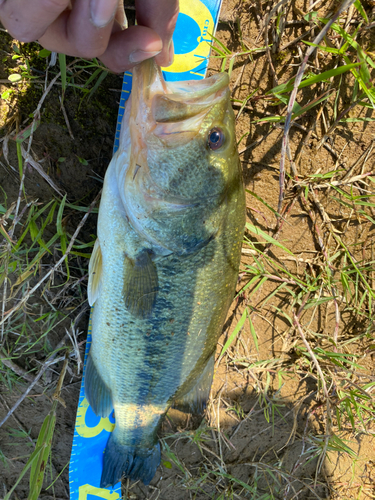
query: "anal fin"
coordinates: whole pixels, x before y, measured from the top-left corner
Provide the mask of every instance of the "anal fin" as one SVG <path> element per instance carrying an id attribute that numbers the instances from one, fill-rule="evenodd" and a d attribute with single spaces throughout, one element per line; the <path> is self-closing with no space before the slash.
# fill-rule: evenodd
<path id="1" fill-rule="evenodd" d="M 105 383 L 99 373 L 94 363 L 90 354 L 88 356 L 85 372 L 85 394 L 87 399 L 95 414 L 104 418 L 109 416 L 113 408 L 111 394 L 110 390 Z"/>
<path id="2" fill-rule="evenodd" d="M 214 365 L 215 355 L 212 355 L 209 359 L 202 373 L 198 378 L 194 387 L 187 393 L 177 398 L 173 403 L 173 407 L 181 411 L 194 414 L 201 414 L 205 410 L 212 384 L 214 371 Z"/>
<path id="3" fill-rule="evenodd" d="M 158 279 L 156 267 L 148 250 L 144 250 L 136 256 L 135 261 L 125 256 L 125 275 L 123 289 L 123 294 L 125 305 L 131 314 L 139 318 L 145 318 L 149 316 L 155 304 L 158 288 Z"/>

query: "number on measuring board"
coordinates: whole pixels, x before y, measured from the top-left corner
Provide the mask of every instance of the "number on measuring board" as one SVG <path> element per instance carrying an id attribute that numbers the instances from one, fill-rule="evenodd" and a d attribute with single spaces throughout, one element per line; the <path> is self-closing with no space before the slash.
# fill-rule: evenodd
<path id="1" fill-rule="evenodd" d="M 78 500 L 95 500 L 90 497 L 95 497 L 95 499 L 109 500 L 118 500 L 121 496 L 115 492 L 111 492 L 107 489 L 99 488 L 86 484 L 79 487 L 79 495 Z"/>
<path id="2" fill-rule="evenodd" d="M 78 408 L 77 414 L 76 427 L 77 432 L 81 437 L 86 438 L 92 438 L 100 434 L 104 430 L 108 432 L 112 432 L 115 424 L 111 422 L 109 417 L 104 418 L 100 418 L 99 422 L 94 426 L 88 426 L 86 420 L 86 416 L 89 408 L 89 404 L 86 398 L 84 398 Z"/>

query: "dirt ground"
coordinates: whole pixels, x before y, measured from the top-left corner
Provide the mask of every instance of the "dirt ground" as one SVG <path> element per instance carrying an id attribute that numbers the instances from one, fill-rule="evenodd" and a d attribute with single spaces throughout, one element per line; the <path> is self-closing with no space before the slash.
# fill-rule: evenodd
<path id="1" fill-rule="evenodd" d="M 232 346 L 216 366 L 214 382 L 205 418 L 201 423 L 173 409 L 163 427 L 163 434 L 176 462 L 167 453 L 149 488 L 140 484 L 124 486 L 124 498 L 172 500 L 215 498 L 368 499 L 375 497 L 374 412 L 354 433 L 349 420 L 343 421 L 339 431 L 335 420 L 334 428 L 353 453 L 331 446 L 325 449 L 327 409 L 317 371 L 309 369 L 301 350 L 301 341 L 286 314 L 294 307 L 292 295 L 279 288 L 280 281 L 269 279 L 252 295 L 250 287 L 234 300 L 217 349 L 217 357 L 247 308 L 251 310 L 252 325 L 246 321 Z M 83 98 L 79 88 L 68 87 L 64 99 L 66 119 L 60 105 L 61 85 L 53 85 L 42 108 L 40 125 L 33 135 L 32 154 L 71 204 L 65 208 L 63 223 L 68 235 L 73 233 L 83 214 L 72 205 L 88 207 L 100 191 L 105 171 L 111 158 L 122 79 L 117 75 L 108 75 L 91 98 Z M 70 275 L 63 265 L 37 294 L 5 324 L 8 335 L 2 353 L 12 348 L 14 363 L 12 368 L 0 364 L 0 420 L 4 417 L 29 384 L 20 374 L 25 370 L 37 370 L 64 337 L 73 320 L 82 360 L 89 314 L 86 298 L 88 258 L 80 254 L 71 258 Z M 266 99 L 250 99 L 237 120 L 237 135 L 246 189 L 258 196 L 247 193 L 247 221 L 271 236 L 278 220 L 259 198 L 277 211 L 282 125 L 256 122 L 260 118 L 282 111 Z M 292 127 L 290 137 L 291 157 L 301 154 L 297 165 L 299 178 L 336 170 L 348 171 L 375 140 L 375 126 L 371 121 L 340 124 L 331 135 L 327 147 L 316 147 L 324 132 L 322 119 L 317 121 L 314 136 L 306 137 L 318 111 L 314 107 L 298 122 L 303 128 Z M 0 497 L 6 494 L 18 478 L 32 450 L 44 419 L 51 408 L 52 397 L 61 367 L 61 362 L 47 371 L 0 431 Z M 253 55 L 251 60 L 237 57 L 231 77 L 232 98 L 242 100 L 256 89 L 255 96 L 263 96 L 271 88 L 291 77 L 305 47 L 297 43 L 281 50 L 306 31 L 298 12 L 308 12 L 309 4 L 298 1 L 289 12 L 288 19 L 296 21 L 286 28 L 279 52 L 271 55 L 278 82 L 274 81 L 265 50 Z M 286 193 L 286 220 L 278 234 L 278 241 L 293 252 L 293 257 L 275 245 L 268 254 L 295 276 L 305 276 L 318 268 L 321 250 L 314 224 L 323 224 L 318 212 L 313 222 L 299 197 L 293 198 L 292 175 Z M 69 498 L 68 468 L 80 385 L 77 363 L 71 361 L 61 394 L 66 406 L 59 405 L 50 461 L 44 485 L 48 486 L 58 477 L 50 490 L 43 489 L 40 498 L 47 499 Z M 264 47 L 264 37 L 257 38 L 271 3 L 224 0 L 217 37 L 232 52 L 241 51 L 238 20 L 246 47 Z M 344 352 L 357 356 L 356 378 L 350 378 L 353 384 L 360 383 L 361 377 L 375 381 L 373 326 L 353 308 L 343 308 L 338 333 Z M 46 61 L 31 55 L 34 80 L 1 104 L 1 137 L 5 137 L 25 122 L 43 94 Z M 374 224 L 347 218 L 348 209 L 336 203 L 333 191 L 323 190 L 316 194 L 354 257 L 364 254 L 372 261 L 368 244 L 373 240 Z M 315 345 L 328 347 L 335 328 L 335 307 L 331 300 L 314 309 L 309 309 L 300 317 Z M 0 204 L 9 207 L 19 194 L 19 176 L 15 141 L 11 139 L 0 160 Z M 17 285 L 17 267 L 11 268 L 12 300 L 4 307 L 7 312 L 62 257 L 57 248 L 44 256 L 38 269 L 21 283 Z M 25 199 L 43 204 L 59 196 L 33 167 L 25 164 Z M 17 60 L 11 60 L 13 40 L 5 33 L 0 32 L 0 93 L 8 88 L 9 69 L 17 66 Z M 92 244 L 95 239 L 97 214 L 92 212 L 78 237 L 77 244 Z M 238 292 L 250 279 L 245 267 L 255 265 L 253 247 L 244 245 Z M 26 499 L 28 492 L 27 473 L 16 489 L 13 498 Z M 314 91 L 306 90 L 298 101 L 301 106 L 315 96 Z M 374 29 L 365 33 L 371 51 L 375 50 Z M 331 60 L 312 57 L 322 70 L 330 67 Z M 209 74 L 219 70 L 222 60 L 210 59 Z M 75 66 L 77 86 L 89 77 Z M 349 83 L 347 92 L 340 95 L 340 107 L 350 102 Z M 323 1 L 318 6 L 322 12 L 329 12 L 333 5 Z M 324 228 L 323 233 L 328 248 L 336 247 Z M 21 323 L 26 325 L 27 341 L 22 340 Z M 55 233 L 46 227 L 45 241 Z M 48 320 L 33 321 L 48 312 Z M 49 68 L 52 78 L 58 70 L 57 66 Z M 369 108 L 363 108 L 362 115 L 371 116 Z M 245 490 L 250 478 L 254 490 Z M 240 104 L 234 103 L 235 114 L 239 113 Z M 373 159 L 371 155 L 367 169 L 372 169 Z M 337 388 L 331 386 L 332 399 Z M 15 366 L 21 368 L 16 377 Z"/>

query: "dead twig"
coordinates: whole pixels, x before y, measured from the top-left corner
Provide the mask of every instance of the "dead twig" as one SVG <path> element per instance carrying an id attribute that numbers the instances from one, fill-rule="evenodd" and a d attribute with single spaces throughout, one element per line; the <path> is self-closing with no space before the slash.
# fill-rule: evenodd
<path id="1" fill-rule="evenodd" d="M 337 159 L 339 156 L 339 155 L 331 146 L 326 143 L 324 143 L 324 147 Z M 292 122 L 290 126 L 293 127 L 291 126 L 298 128 L 303 131 L 307 133 L 308 133 L 312 130 L 311 129 L 309 130 L 298 123 L 296 122 Z M 318 139 L 318 136 L 313 132 L 310 134 L 316 139 Z"/>
<path id="2" fill-rule="evenodd" d="M 324 437 L 325 442 L 323 451 L 320 456 L 318 465 L 317 469 L 317 473 L 319 472 L 323 464 L 325 456 L 328 446 L 331 433 L 331 428 L 332 420 L 331 413 L 330 400 L 329 395 L 324 376 L 319 363 L 314 353 L 303 332 L 300 322 L 295 313 L 293 315 L 293 323 L 297 330 L 315 366 L 322 384 L 323 392 L 326 399 L 327 417 L 326 421 L 327 423 L 326 435 Z"/>
<path id="3" fill-rule="evenodd" d="M 56 185 L 52 180 L 46 173 L 38 162 L 34 160 L 29 152 L 25 150 L 25 149 L 21 144 L 21 150 L 22 156 L 25 160 L 26 164 L 28 164 L 34 168 L 46 181 L 62 198 L 64 196 L 62 192 Z M 24 173 L 26 169 L 24 167 Z M 24 174 L 23 177 L 24 179 Z"/>
<path id="4" fill-rule="evenodd" d="M 360 98 L 354 102 L 342 111 L 337 118 L 328 129 L 317 145 L 315 149 L 319 150 L 321 146 L 325 144 L 326 141 L 330 135 L 339 124 L 342 118 L 352 110 L 358 103 L 359 102 L 363 100 L 364 96 L 360 96 L 362 97 Z"/>
<path id="5" fill-rule="evenodd" d="M 15 421 L 20 429 L 25 435 L 32 444 L 35 449 L 35 443 L 34 441 L 29 434 L 28 430 L 26 429 L 22 423 L 14 413 L 13 412 L 12 416 Z M 11 411 L 11 409 L 7 403 L 4 397 L 0 394 L 0 399 L 3 405 L 6 409 L 6 410 Z"/>
<path id="6" fill-rule="evenodd" d="M 271 126 L 267 133 L 263 135 L 257 140 L 253 142 L 252 143 L 241 150 L 239 151 L 239 155 L 240 155 L 249 150 L 252 149 L 257 146 L 267 138 L 271 133 L 271 132 L 275 129 Z"/>
<path id="7" fill-rule="evenodd" d="M 279 49 L 281 53 L 282 52 L 283 52 L 292 46 L 297 43 L 308 35 L 312 31 L 315 29 L 315 26 L 310 29 L 302 34 Z"/>
<path id="8" fill-rule="evenodd" d="M 328 287 L 332 295 L 335 308 L 335 317 L 336 321 L 333 335 L 334 351 L 337 352 L 337 348 L 339 327 L 341 317 L 337 300 L 337 292 L 331 282 L 332 274 L 334 270 L 333 266 L 329 259 L 326 247 L 324 243 L 318 226 L 308 205 L 303 193 L 301 192 L 300 199 L 310 217 L 311 221 L 314 226 L 319 244 L 321 248 L 322 253 L 326 261 L 327 265 L 327 272 L 329 280 Z M 335 237 L 335 229 L 332 225 L 332 223 L 319 202 L 313 189 L 309 189 L 312 195 L 315 203 L 319 210 L 325 223 L 329 224 L 330 231 Z"/>
<path id="9" fill-rule="evenodd" d="M 264 37 L 267 57 L 270 65 L 270 67 L 274 82 L 274 85 L 278 85 L 278 80 L 275 69 L 274 68 L 271 56 L 270 49 L 268 41 L 268 25 L 270 21 L 273 16 L 278 10 L 280 7 L 289 2 L 289 0 L 280 0 L 271 10 L 267 16 L 266 17 L 264 24 Z"/>
<path id="10" fill-rule="evenodd" d="M 61 96 L 59 96 L 59 99 L 61 108 L 64 118 L 68 131 L 70 136 L 73 140 L 75 139 L 71 129 L 70 124 Z"/>

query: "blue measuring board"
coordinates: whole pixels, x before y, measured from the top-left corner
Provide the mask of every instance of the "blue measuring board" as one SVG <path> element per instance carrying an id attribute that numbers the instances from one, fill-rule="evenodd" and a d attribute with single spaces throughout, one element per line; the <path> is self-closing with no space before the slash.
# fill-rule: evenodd
<path id="1" fill-rule="evenodd" d="M 91 313 L 89 325 L 84 362 L 83 374 L 76 419 L 69 471 L 70 495 L 70 500 L 116 500 L 121 499 L 121 482 L 117 483 L 114 488 L 100 488 L 100 482 L 103 466 L 103 455 L 109 436 L 115 425 L 115 419 L 113 413 L 107 419 L 96 416 L 85 398 L 84 385 L 87 358 L 92 340 L 91 332 L 92 328 L 91 319 Z M 212 39 L 210 35 L 215 33 L 222 0 L 180 0 L 180 10 L 173 38 L 175 53 L 174 62 L 169 68 L 163 68 L 163 74 L 166 81 L 202 80 L 206 74 Z M 114 145 L 114 152 L 118 150 L 122 118 L 125 110 L 125 104 L 130 95 L 132 82 L 131 72 L 124 73 Z"/>

